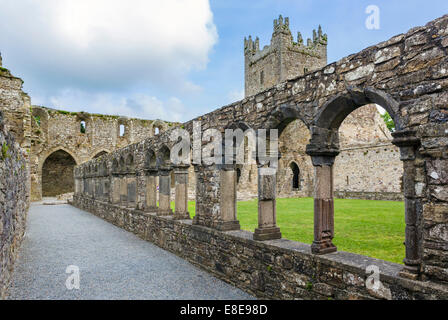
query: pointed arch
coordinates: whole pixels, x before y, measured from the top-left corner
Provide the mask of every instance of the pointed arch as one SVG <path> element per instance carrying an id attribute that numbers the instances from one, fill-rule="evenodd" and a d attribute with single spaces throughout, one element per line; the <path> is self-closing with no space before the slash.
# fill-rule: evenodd
<path id="1" fill-rule="evenodd" d="M 52 153 L 43 161 L 41 174 L 42 180 L 42 196 L 47 197 L 52 197 L 67 193 L 74 192 L 74 169 L 77 164 L 75 158 L 65 150 L 59 149 Z"/>

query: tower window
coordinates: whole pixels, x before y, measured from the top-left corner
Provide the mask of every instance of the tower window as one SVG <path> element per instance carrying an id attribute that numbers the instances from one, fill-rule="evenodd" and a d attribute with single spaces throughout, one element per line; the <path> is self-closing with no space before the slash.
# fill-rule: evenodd
<path id="1" fill-rule="evenodd" d="M 263 85 L 264 83 L 264 71 L 261 71 L 260 74 L 260 84 Z"/>
<path id="2" fill-rule="evenodd" d="M 160 128 L 159 127 L 155 127 L 154 131 L 154 135 L 159 135 L 160 131 Z"/>
<path id="3" fill-rule="evenodd" d="M 81 121 L 80 124 L 80 133 L 85 134 L 86 132 L 86 123 L 85 121 Z"/>
<path id="4" fill-rule="evenodd" d="M 120 124 L 119 129 L 119 136 L 122 137 L 125 135 L 126 128 L 125 127 L 123 124 Z"/>

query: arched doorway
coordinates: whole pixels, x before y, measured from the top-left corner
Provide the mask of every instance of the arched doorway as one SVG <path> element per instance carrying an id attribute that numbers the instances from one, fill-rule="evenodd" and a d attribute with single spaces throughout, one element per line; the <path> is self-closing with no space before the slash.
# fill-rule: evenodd
<path id="1" fill-rule="evenodd" d="M 47 157 L 42 167 L 42 197 L 54 197 L 66 193 L 74 192 L 74 176 L 73 171 L 77 161 L 68 153 L 62 150 L 57 150 Z"/>

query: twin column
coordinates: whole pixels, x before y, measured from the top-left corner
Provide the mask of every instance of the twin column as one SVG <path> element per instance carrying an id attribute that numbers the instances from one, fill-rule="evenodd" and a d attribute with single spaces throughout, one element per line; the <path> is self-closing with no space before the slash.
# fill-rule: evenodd
<path id="1" fill-rule="evenodd" d="M 172 169 L 169 167 L 163 167 L 159 169 L 148 169 L 146 172 L 146 196 L 145 211 L 150 212 L 155 212 L 160 216 L 164 216 L 173 215 L 173 219 L 179 220 L 188 219 L 190 218 L 188 210 L 188 170 L 189 166 L 178 166 L 173 169 L 175 182 L 175 208 L 174 215 L 170 205 L 171 201 L 171 175 Z M 157 207 L 157 175 L 159 178 L 159 207 Z"/>

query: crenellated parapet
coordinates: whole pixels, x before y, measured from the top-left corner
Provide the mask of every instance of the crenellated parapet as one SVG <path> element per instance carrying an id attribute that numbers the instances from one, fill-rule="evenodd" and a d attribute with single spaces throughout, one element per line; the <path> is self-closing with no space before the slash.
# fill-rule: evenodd
<path id="1" fill-rule="evenodd" d="M 271 46 L 275 46 L 277 38 L 281 36 L 285 36 L 291 40 L 281 44 L 287 48 L 299 50 L 306 54 L 307 53 L 311 55 L 320 55 L 322 46 L 326 48 L 328 40 L 328 35 L 323 33 L 321 25 L 319 25 L 318 30 L 314 29 L 312 38 L 308 38 L 305 44 L 301 31 L 297 33 L 296 42 L 292 35 L 289 25 L 289 19 L 287 16 L 284 20 L 281 14 L 279 18 L 274 20 L 274 24 L 273 33 L 270 46 L 265 46 L 261 51 L 267 51 Z M 260 52 L 260 41 L 257 36 L 254 41 L 250 35 L 249 37 L 244 39 L 244 49 L 245 55 L 254 56 Z M 258 55 L 259 57 L 263 55 Z"/>
<path id="2" fill-rule="evenodd" d="M 260 41 L 257 36 L 254 41 L 251 35 L 244 39 L 245 69 L 246 67 L 246 96 L 254 94 L 279 83 L 282 81 L 296 77 L 325 66 L 327 62 L 327 48 L 328 36 L 324 34 L 320 25 L 317 30 L 313 30 L 313 36 L 305 42 L 302 34 L 298 31 L 296 40 L 292 35 L 288 17 L 284 18 L 280 15 L 279 18 L 274 20 L 273 27 L 273 32 L 270 45 L 266 45 L 260 51 Z"/>

